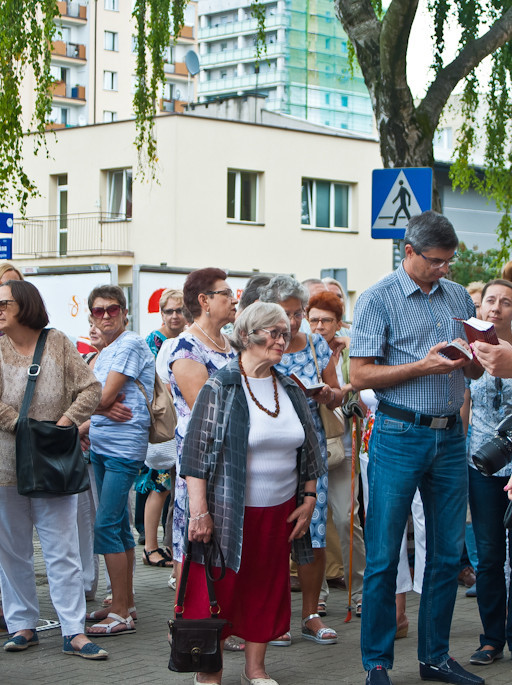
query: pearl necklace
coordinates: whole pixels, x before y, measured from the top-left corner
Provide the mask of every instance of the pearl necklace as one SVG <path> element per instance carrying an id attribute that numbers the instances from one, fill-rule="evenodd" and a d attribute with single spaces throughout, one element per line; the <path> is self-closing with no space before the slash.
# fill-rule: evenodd
<path id="1" fill-rule="evenodd" d="M 275 411 L 271 411 L 262 405 L 257 399 L 253 393 L 250 387 L 248 378 L 246 373 L 243 367 L 241 356 L 239 356 L 239 366 L 241 373 L 244 378 L 246 383 L 247 389 L 251 398 L 258 408 L 264 412 L 268 415 L 273 418 L 277 418 L 280 412 L 280 408 L 278 396 L 278 390 L 276 378 L 274 369 L 271 367 L 271 374 L 273 383 L 274 393 L 274 399 L 276 407 Z"/>
<path id="2" fill-rule="evenodd" d="M 220 350 L 223 352 L 225 352 L 227 348 L 228 344 L 228 340 L 221 334 L 225 341 L 224 347 L 221 346 L 206 333 L 200 326 L 196 321 L 194 321 L 194 325 L 201 331 L 206 338 Z"/>

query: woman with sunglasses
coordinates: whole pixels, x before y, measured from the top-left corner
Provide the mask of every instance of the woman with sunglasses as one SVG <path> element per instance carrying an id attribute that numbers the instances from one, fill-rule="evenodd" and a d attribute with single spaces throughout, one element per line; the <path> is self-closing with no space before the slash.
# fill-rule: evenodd
<path id="1" fill-rule="evenodd" d="M 175 567 L 175 577 L 179 580 L 180 565 L 183 554 L 183 544 L 186 525 L 186 481 L 179 477 L 182 446 L 191 411 L 198 394 L 207 379 L 216 371 L 224 366 L 234 355 L 229 340 L 222 332 L 222 328 L 235 320 L 237 299 L 226 281 L 226 272 L 217 268 L 203 268 L 190 273 L 184 284 L 184 303 L 194 322 L 171 345 L 168 351 L 168 378 L 174 399 L 178 420 L 176 430 L 176 443 L 177 453 L 175 493 L 173 519 L 173 555 Z"/>
<path id="2" fill-rule="evenodd" d="M 241 354 L 205 382 L 194 406 L 183 445 L 182 475 L 186 476 L 189 500 L 188 538 L 193 542 L 209 542 L 213 534 L 222 549 L 227 568 L 225 578 L 214 583 L 221 617 L 228 621 L 223 637 L 233 634 L 245 639 L 245 669 L 241 676 L 241 685 L 278 685 L 266 672 L 265 656 L 268 643 L 289 629 L 291 610 L 289 559 L 291 544 L 298 564 L 308 564 L 312 559 L 310 524 L 315 507 L 317 479 L 325 470 L 320 453 L 316 433 L 304 394 L 287 376 L 276 371 L 290 337 L 290 322 L 279 305 L 259 302 L 246 307 L 235 323 L 232 344 Z M 203 618 L 209 615 L 209 602 L 201 556 L 202 546 L 193 546 L 191 566 L 184 599 L 185 618 Z M 196 673 L 194 684 L 220 685 L 223 674 L 219 673 Z"/>
<path id="3" fill-rule="evenodd" d="M 0 329 L 4 334 L 0 339 L 0 580 L 5 617 L 10 636 L 2 647 L 6 652 L 19 652 L 40 644 L 36 628 L 39 618 L 39 612 L 33 556 L 33 527 L 38 532 L 45 561 L 52 602 L 57 613 L 64 640 L 63 653 L 90 659 L 105 659 L 109 654 L 89 641 L 84 632 L 85 602 L 84 582 L 80 560 L 77 524 L 77 495 L 34 498 L 20 495 L 17 490 L 15 433 L 30 367 L 41 330 L 48 325 L 48 315 L 40 294 L 33 284 L 26 281 L 11 280 L 0 286 Z M 100 399 L 100 385 L 71 342 L 62 332 L 50 328 L 42 356 L 39 374 L 29 412 L 30 418 L 56 422 L 59 427 L 86 422 Z"/>
<path id="4" fill-rule="evenodd" d="M 512 380 L 493 377 L 485 370 L 480 379 L 467 381 L 466 400 L 461 411 L 466 427 L 471 409 L 471 433 L 468 453 L 469 473 L 469 500 L 478 556 L 477 577 L 477 600 L 483 628 L 479 646 L 470 659 L 470 664 L 487 665 L 502 657 L 505 644 L 512 650 L 512 592 L 508 596 L 504 568 L 507 551 L 507 536 L 509 562 L 512 558 L 512 539 L 502 523 L 509 500 L 504 489 L 512 472 L 512 463 L 505 467 L 492 476 L 484 476 L 475 467 L 472 457 L 480 447 L 493 437 L 495 426 L 512 413 Z M 480 318 L 493 324 L 499 338 L 512 344 L 512 282 L 502 279 L 497 279 L 487 283 L 482 291 Z"/>
<path id="5" fill-rule="evenodd" d="M 334 360 L 329 346 L 323 337 L 317 334 L 309 336 L 299 330 L 309 298 L 308 290 L 291 276 L 281 275 L 274 277 L 260 293 L 260 301 L 281 304 L 290 321 L 291 339 L 282 358 L 276 367 L 278 371 L 288 376 L 295 374 L 306 388 L 318 382 L 319 376 L 324 385 L 307 399 L 313 418 L 324 464 L 327 465 L 327 451 L 325 434 L 318 408 L 319 403 L 324 404 L 330 409 L 340 406 L 343 400 L 343 395 L 338 382 Z M 310 563 L 298 567 L 298 576 L 301 587 L 303 604 L 302 613 L 302 638 L 324 645 L 337 643 L 337 633 L 326 626 L 318 613 L 318 603 L 325 570 L 326 558 L 325 554 L 327 513 L 327 472 L 318 479 L 316 491 L 318 495 L 311 530 L 314 560 Z M 288 632 L 272 643 L 279 646 L 288 646 L 291 642 L 291 636 Z"/>
<path id="6" fill-rule="evenodd" d="M 94 529 L 94 553 L 104 555 L 111 583 L 112 603 L 109 608 L 92 612 L 86 619 L 96 621 L 86 632 L 97 637 L 114 636 L 135 632 L 134 620 L 136 616 L 133 598 L 133 570 L 135 542 L 131 530 L 127 508 L 129 491 L 146 456 L 150 422 L 150 417 L 145 398 L 136 381 L 143 385 L 148 399 L 152 401 L 155 376 L 155 364 L 153 356 L 143 338 L 125 329 L 127 313 L 126 300 L 122 289 L 117 286 L 106 285 L 95 288 L 89 295 L 88 302 L 91 314 L 104 339 L 106 345 L 97 358 L 94 368 L 94 373 L 103 386 L 101 401 L 91 420 L 89 431 L 91 464 L 93 464 L 99 500 Z"/>

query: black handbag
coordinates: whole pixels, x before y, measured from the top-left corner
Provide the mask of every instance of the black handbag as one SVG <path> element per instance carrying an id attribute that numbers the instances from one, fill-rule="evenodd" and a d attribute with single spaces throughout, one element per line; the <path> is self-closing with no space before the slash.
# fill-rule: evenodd
<path id="1" fill-rule="evenodd" d="M 87 467 L 81 448 L 77 425 L 65 426 L 58 426 L 52 421 L 38 421 L 27 416 L 34 392 L 37 379 L 40 372 L 40 362 L 49 329 L 43 329 L 37 342 L 32 363 L 28 370 L 28 380 L 16 428 L 16 469 L 18 494 L 32 497 L 49 497 L 75 494 L 89 489 L 90 485 Z"/>
<path id="2" fill-rule="evenodd" d="M 200 544 L 189 542 L 183 566 L 176 607 L 176 617 L 168 621 L 171 637 L 171 652 L 168 666 L 169 670 L 179 672 L 193 672 L 214 673 L 221 670 L 223 666 L 220 644 L 223 629 L 228 621 L 217 618 L 220 608 L 217 602 L 213 585 L 215 580 L 221 580 L 225 574 L 225 565 L 223 556 L 217 542 L 212 538 L 211 542 L 204 545 L 204 563 L 210 608 L 210 618 L 200 619 L 187 619 L 183 618 L 185 592 L 192 555 L 192 544 Z M 221 572 L 218 578 L 214 578 L 212 572 L 212 560 L 215 547 L 219 550 L 221 561 Z"/>

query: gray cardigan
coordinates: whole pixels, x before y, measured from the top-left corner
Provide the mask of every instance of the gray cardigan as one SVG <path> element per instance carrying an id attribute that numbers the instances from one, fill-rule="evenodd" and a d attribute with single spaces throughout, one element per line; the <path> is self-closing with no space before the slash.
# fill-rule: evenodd
<path id="1" fill-rule="evenodd" d="M 227 566 L 237 572 L 241 562 L 246 480 L 246 463 L 249 428 L 249 414 L 237 358 L 231 361 L 206 381 L 195 402 L 184 440 L 180 472 L 181 477 L 190 476 L 207 480 L 207 507 L 213 519 L 215 535 L 223 552 Z M 277 372 L 278 379 L 286 391 L 304 428 L 305 441 L 297 451 L 297 464 L 299 479 L 297 494 L 297 506 L 303 502 L 305 483 L 322 475 L 326 469 L 323 463 L 311 414 L 303 391 L 290 379 Z M 294 540 L 292 547 L 292 556 L 298 564 L 310 563 L 313 559 L 309 530 L 303 538 Z M 197 562 L 202 558 L 193 556 Z"/>

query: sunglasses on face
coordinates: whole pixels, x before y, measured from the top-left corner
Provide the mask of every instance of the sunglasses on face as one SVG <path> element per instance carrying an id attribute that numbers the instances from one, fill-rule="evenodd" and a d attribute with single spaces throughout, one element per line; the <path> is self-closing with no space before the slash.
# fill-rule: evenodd
<path id="1" fill-rule="evenodd" d="M 166 315 L 171 316 L 175 314 L 179 316 L 183 315 L 183 308 L 176 308 L 174 309 L 172 308 L 162 309 L 162 313 Z"/>
<path id="2" fill-rule="evenodd" d="M 97 306 L 91 308 L 91 313 L 93 317 L 99 319 L 104 317 L 106 311 L 109 317 L 114 317 L 118 315 L 122 307 L 118 304 L 114 304 L 107 307 L 101 307 Z"/>

